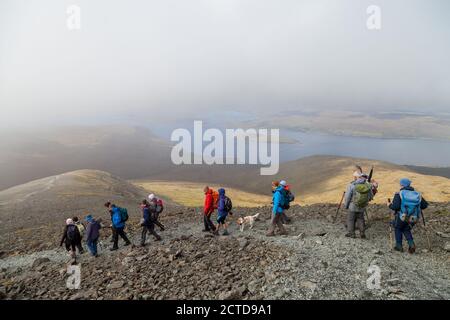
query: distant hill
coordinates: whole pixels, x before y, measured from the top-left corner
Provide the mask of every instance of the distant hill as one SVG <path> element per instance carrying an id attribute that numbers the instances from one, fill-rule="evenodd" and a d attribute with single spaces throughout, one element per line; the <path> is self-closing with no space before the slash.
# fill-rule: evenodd
<path id="1" fill-rule="evenodd" d="M 137 216 L 139 215 L 138 209 L 139 201 L 147 197 L 148 193 L 142 189 L 106 172 L 94 170 L 79 170 L 41 179 L 0 191 L 0 231 L 11 230 L 22 227 L 29 228 L 47 224 L 59 220 L 63 225 L 66 218 L 77 216 L 83 217 L 88 214 L 109 218 L 103 204 L 110 199 L 118 205 L 129 207 L 130 213 Z"/>
<path id="2" fill-rule="evenodd" d="M 423 174 L 428 175 L 439 176 L 447 178 L 450 178 L 450 167 L 434 167 L 414 166 L 408 165 L 406 167 L 413 171 Z"/>
<path id="3" fill-rule="evenodd" d="M 50 128 L 13 130 L 0 129 L 0 190 L 34 180 L 70 171 L 88 168 L 106 171 L 124 178 L 131 179 L 153 174 L 169 166 L 168 161 L 170 157 L 170 145 L 155 136 L 148 130 L 143 127 L 118 126 L 74 126 Z"/>

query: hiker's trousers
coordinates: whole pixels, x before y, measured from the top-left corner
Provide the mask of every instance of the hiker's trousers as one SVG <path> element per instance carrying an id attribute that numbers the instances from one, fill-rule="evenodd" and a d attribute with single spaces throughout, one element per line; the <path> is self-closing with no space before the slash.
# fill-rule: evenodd
<path id="1" fill-rule="evenodd" d="M 97 255 L 97 250 L 98 238 L 95 239 L 86 241 L 87 246 L 92 255 L 95 256 Z"/>
<path id="2" fill-rule="evenodd" d="M 273 233 L 274 232 L 276 227 L 278 227 L 278 228 L 281 233 L 285 233 L 285 229 L 282 222 L 283 217 L 283 213 L 272 213 L 271 224 L 269 228 L 269 233 Z"/>
<path id="3" fill-rule="evenodd" d="M 145 244 L 147 232 L 148 232 L 156 238 L 154 239 L 161 239 L 161 237 L 156 233 L 154 224 L 150 224 L 152 225 L 147 225 L 143 226 L 141 236 L 141 245 L 143 245 Z"/>
<path id="4" fill-rule="evenodd" d="M 358 212 L 350 211 L 348 212 L 347 221 L 347 230 L 350 234 L 355 232 L 355 227 L 362 233 L 364 233 L 365 229 L 365 225 L 364 212 Z"/>
<path id="5" fill-rule="evenodd" d="M 128 239 L 126 234 L 124 230 L 124 228 L 113 228 L 113 248 L 118 248 L 118 244 L 119 236 L 127 243 L 130 243 L 129 239 Z"/>
<path id="6" fill-rule="evenodd" d="M 406 222 L 400 220 L 397 215 L 395 220 L 394 223 L 396 244 L 400 246 L 402 245 L 403 240 L 403 236 L 404 236 L 410 246 L 414 244 L 412 233 L 412 229 L 410 225 Z"/>
<path id="7" fill-rule="evenodd" d="M 216 229 L 215 225 L 214 224 L 211 220 L 211 214 L 213 213 L 208 213 L 210 214 L 204 214 L 204 229 L 208 231 L 215 231 Z"/>

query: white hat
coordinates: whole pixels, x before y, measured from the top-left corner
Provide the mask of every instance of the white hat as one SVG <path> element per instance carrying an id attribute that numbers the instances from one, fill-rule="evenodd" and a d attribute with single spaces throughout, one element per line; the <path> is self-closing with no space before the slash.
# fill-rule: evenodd
<path id="1" fill-rule="evenodd" d="M 153 193 L 148 196 L 149 200 L 151 200 L 155 199 L 155 195 Z"/>
<path id="2" fill-rule="evenodd" d="M 284 180 L 281 180 L 279 183 L 279 185 L 284 186 L 288 185 L 286 184 L 288 183 Z"/>
<path id="3" fill-rule="evenodd" d="M 353 173 L 353 177 L 358 178 L 362 176 L 364 174 L 360 173 L 362 172 L 356 171 Z"/>
<path id="4" fill-rule="evenodd" d="M 73 220 L 70 218 L 69 217 L 66 221 L 66 225 L 70 225 L 73 224 Z"/>

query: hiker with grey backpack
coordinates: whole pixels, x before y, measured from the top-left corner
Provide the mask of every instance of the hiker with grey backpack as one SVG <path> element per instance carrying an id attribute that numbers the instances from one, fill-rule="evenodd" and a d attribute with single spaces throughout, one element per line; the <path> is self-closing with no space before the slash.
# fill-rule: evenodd
<path id="1" fill-rule="evenodd" d="M 374 198 L 372 185 L 367 180 L 367 176 L 360 171 L 355 171 L 353 175 L 355 180 L 351 183 L 348 186 L 344 196 L 344 207 L 348 210 L 347 221 L 347 232 L 344 236 L 351 238 L 356 238 L 355 229 L 356 227 L 359 231 L 361 239 L 366 239 L 365 230 L 365 219 L 364 214 L 369 203 Z"/>
<path id="2" fill-rule="evenodd" d="M 411 185 L 411 180 L 404 178 L 400 180 L 400 191 L 395 194 L 392 203 L 388 201 L 389 208 L 394 211 L 394 218 L 391 224 L 394 228 L 395 238 L 396 242 L 394 250 L 403 252 L 403 238 L 404 236 L 408 244 L 408 251 L 411 255 L 415 252 L 416 248 L 412 234 L 412 229 L 422 216 L 423 219 L 422 211 L 428 207 L 428 202 L 422 197 L 421 193 L 416 191 Z"/>

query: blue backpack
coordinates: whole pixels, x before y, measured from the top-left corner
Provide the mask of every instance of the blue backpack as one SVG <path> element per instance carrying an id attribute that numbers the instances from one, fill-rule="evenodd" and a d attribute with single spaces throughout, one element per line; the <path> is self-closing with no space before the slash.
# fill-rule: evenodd
<path id="1" fill-rule="evenodd" d="M 401 190 L 399 194 L 401 199 L 401 209 L 399 217 L 403 221 L 413 225 L 418 221 L 421 213 L 421 205 L 422 197 L 420 192 L 409 190 Z"/>

